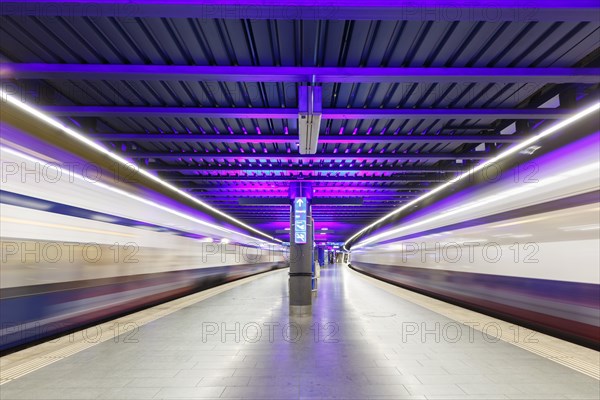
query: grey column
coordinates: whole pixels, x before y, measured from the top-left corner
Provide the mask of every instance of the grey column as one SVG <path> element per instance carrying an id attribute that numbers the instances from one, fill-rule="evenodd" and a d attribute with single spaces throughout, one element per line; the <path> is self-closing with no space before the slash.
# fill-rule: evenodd
<path id="1" fill-rule="evenodd" d="M 296 244 L 294 240 L 295 235 L 294 212 L 294 206 L 291 207 L 290 222 L 290 260 L 289 283 L 289 303 L 291 315 L 305 315 L 311 313 L 312 297 L 312 269 L 313 253 L 314 233 L 310 199 L 306 209 L 306 244 Z M 300 198 L 305 196 L 296 196 Z"/>

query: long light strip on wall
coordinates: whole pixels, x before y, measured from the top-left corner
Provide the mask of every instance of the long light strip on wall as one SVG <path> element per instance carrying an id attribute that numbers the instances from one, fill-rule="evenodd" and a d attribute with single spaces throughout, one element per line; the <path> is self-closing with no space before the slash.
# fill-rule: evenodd
<path id="1" fill-rule="evenodd" d="M 527 139 L 509 148 L 505 151 L 441 185 L 400 207 L 369 225 L 359 231 L 346 240 L 343 248 L 348 251 L 346 247 L 350 241 L 375 226 L 393 216 L 445 189 L 459 181 L 472 175 L 507 157 L 520 151 L 530 146 L 545 137 L 550 135 L 567 126 L 591 114 L 600 110 L 600 102 L 597 102 L 570 117 Z M 380 238 L 388 234 L 387 232 L 376 236 Z"/>
<path id="2" fill-rule="evenodd" d="M 118 188 L 98 181 L 90 182 L 90 180 L 74 172 L 70 172 L 70 176 L 86 184 L 90 184 L 118 194 L 140 202 L 151 207 L 158 209 L 188 220 L 200 225 L 206 226 L 229 235 L 242 236 L 264 243 L 267 243 L 264 239 L 259 239 L 249 235 L 231 230 L 194 217 L 146 199 L 142 197 L 132 194 Z M 29 155 L 4 146 L 0 146 L 0 153 L 4 152 L 31 162 L 41 164 L 43 161 Z M 191 233 L 195 233 L 194 232 L 187 230 Z"/>
<path id="3" fill-rule="evenodd" d="M 122 157 L 112 152 L 101 145 L 93 141 L 76 131 L 68 127 L 33 107 L 32 107 L 6 92 L 0 89 L 0 99 L 16 106 L 20 109 L 29 114 L 34 116 L 52 126 L 59 129 L 71 137 L 97 151 L 108 156 L 119 163 L 127 167 L 134 165 L 129 161 Z M 253 232 L 277 242 L 282 242 L 282 241 L 267 234 L 242 222 L 214 207 L 181 190 L 175 186 L 163 180 L 157 176 L 142 168 L 136 168 L 139 173 L 164 187 L 221 216 Z"/>
<path id="4" fill-rule="evenodd" d="M 483 206 L 501 202 L 519 195 L 523 193 L 539 189 L 547 186 L 554 185 L 560 182 L 583 175 L 589 176 L 590 173 L 597 171 L 600 166 L 600 162 L 595 162 L 584 166 L 566 171 L 560 174 L 539 180 L 535 185 L 521 185 L 514 189 L 503 191 L 469 203 L 466 203 L 460 206 L 441 213 L 437 213 L 432 217 L 418 221 L 414 223 L 403 225 L 399 227 L 367 238 L 352 248 L 357 249 L 386 237 L 410 230 L 437 221 L 443 220 L 461 213 L 466 213 Z"/>

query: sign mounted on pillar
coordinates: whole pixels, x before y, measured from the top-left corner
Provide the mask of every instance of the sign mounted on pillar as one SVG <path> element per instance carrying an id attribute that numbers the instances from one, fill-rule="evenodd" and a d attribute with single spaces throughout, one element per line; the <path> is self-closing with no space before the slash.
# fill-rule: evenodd
<path id="1" fill-rule="evenodd" d="M 306 197 L 299 197 L 294 200 L 294 243 L 299 244 L 307 244 L 307 202 Z"/>

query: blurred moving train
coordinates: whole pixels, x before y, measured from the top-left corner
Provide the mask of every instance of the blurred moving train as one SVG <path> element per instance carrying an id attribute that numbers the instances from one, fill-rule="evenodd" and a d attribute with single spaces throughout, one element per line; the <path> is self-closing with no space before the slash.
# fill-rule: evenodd
<path id="1" fill-rule="evenodd" d="M 285 248 L 254 237 L 200 212 L 135 186 L 111 180 L 106 171 L 54 146 L 30 136 L 7 124 L 3 124 L 1 144 L 2 182 L 0 194 L 0 212 L 1 266 L 0 277 L 0 351 L 4 351 L 209 287 L 288 265 Z"/>
<path id="2" fill-rule="evenodd" d="M 351 249 L 351 265 L 354 269 L 401 286 L 512 321 L 595 348 L 600 345 L 600 209 L 599 205 L 600 173 L 600 133 L 596 133 L 505 171 L 489 171 L 490 178 L 407 215 L 359 240 Z"/>

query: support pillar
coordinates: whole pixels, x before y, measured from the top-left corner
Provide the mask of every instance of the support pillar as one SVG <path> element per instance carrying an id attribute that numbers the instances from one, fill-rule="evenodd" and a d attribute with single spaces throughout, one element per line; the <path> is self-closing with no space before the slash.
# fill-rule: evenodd
<path id="1" fill-rule="evenodd" d="M 318 248 L 318 259 L 319 263 L 323 268 L 325 265 L 325 248 L 321 246 L 319 247 Z"/>
<path id="2" fill-rule="evenodd" d="M 306 183 L 298 183 L 290 186 L 290 197 L 292 201 L 290 224 L 290 261 L 289 284 L 289 303 L 291 315 L 304 315 L 311 314 L 312 308 L 312 270 L 314 234 L 311 209 L 312 187 Z M 296 226 L 296 221 L 306 222 L 306 226 Z M 297 233 L 301 234 L 303 232 L 305 233 L 304 240 L 299 240 Z M 300 207 L 299 199 L 307 202 Z M 301 212 L 305 208 L 305 215 Z M 303 216 L 303 218 L 298 219 L 299 216 Z"/>

